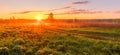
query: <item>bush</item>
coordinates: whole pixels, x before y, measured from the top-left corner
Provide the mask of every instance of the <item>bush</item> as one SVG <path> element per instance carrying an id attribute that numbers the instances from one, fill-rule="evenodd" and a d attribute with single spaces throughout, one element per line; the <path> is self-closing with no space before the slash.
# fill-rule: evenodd
<path id="1" fill-rule="evenodd" d="M 41 49 L 36 52 L 36 55 L 47 55 L 52 54 L 53 50 L 46 47 L 42 49 Z"/>
<path id="2" fill-rule="evenodd" d="M 58 45 L 57 48 L 58 52 L 59 51 L 65 52 L 65 46 L 63 45 Z"/>
<path id="3" fill-rule="evenodd" d="M 6 47 L 1 47 L 0 50 L 0 55 L 11 55 L 9 53 L 9 49 Z"/>
<path id="4" fill-rule="evenodd" d="M 19 38 L 15 40 L 14 43 L 16 45 L 20 45 L 25 44 L 25 41 L 23 39 Z"/>
<path id="5" fill-rule="evenodd" d="M 12 55 L 25 55 L 25 48 L 22 46 L 18 45 L 12 48 Z"/>
<path id="6" fill-rule="evenodd" d="M 30 49 L 31 50 L 27 50 L 26 55 L 33 55 L 34 54 L 32 50 Z"/>

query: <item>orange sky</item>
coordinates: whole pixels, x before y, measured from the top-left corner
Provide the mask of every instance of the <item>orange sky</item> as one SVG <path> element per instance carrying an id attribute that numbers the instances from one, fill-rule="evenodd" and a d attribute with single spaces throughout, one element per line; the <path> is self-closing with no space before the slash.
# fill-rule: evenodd
<path id="1" fill-rule="evenodd" d="M 116 18 L 120 18 L 120 14 L 115 14 L 111 13 L 107 14 L 105 13 L 101 13 L 103 14 L 65 14 L 61 15 L 57 14 L 59 15 L 54 15 L 54 18 L 59 19 L 75 19 L 73 18 L 82 19 L 99 19 L 103 18 L 103 19 Z M 12 14 L 8 15 L 10 14 L 6 15 L 4 15 L 0 18 L 10 19 L 9 18 L 13 16 L 17 19 L 21 18 L 30 19 L 37 19 L 37 16 L 39 16 L 43 19 L 46 19 L 48 15 L 40 14 L 35 13 L 31 13 L 29 14 L 24 14 L 18 15 L 14 14 L 10 15 Z M 48 11 L 48 13 L 49 13 L 49 12 Z"/>
<path id="2" fill-rule="evenodd" d="M 17 19 L 19 18 L 30 19 L 38 19 L 35 17 L 39 15 L 39 17 L 40 15 L 42 19 L 46 19 L 47 18 L 47 14 L 51 13 L 51 12 L 53 13 L 55 18 L 58 19 L 71 19 L 75 18 L 82 19 L 103 19 L 116 18 L 120 18 L 120 7 L 117 5 L 120 5 L 119 0 L 109 0 L 109 2 L 106 0 L 35 0 L 37 1 L 31 0 L 0 0 L 0 8 L 1 6 L 0 14 L 0 18 L 4 19 L 8 19 L 13 16 Z"/>

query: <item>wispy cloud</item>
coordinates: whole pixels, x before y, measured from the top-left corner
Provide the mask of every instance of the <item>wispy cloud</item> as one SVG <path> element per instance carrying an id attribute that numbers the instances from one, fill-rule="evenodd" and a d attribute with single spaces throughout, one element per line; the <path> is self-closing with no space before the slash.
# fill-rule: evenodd
<path id="1" fill-rule="evenodd" d="M 73 9 L 69 7 L 65 7 L 63 8 L 50 10 L 38 11 L 26 11 L 13 13 L 11 14 L 27 14 L 33 12 L 44 12 L 48 11 L 46 12 L 50 11 L 48 12 L 56 11 L 64 9 L 66 9 L 66 11 L 61 11 L 60 13 L 56 13 L 54 14 L 58 15 L 71 14 L 90 14 L 103 13 L 103 11 L 98 11 L 92 10 L 80 9 Z M 45 15 L 47 15 L 46 13 Z M 71 9 L 68 9 L 69 8 Z"/>
<path id="2" fill-rule="evenodd" d="M 58 13 L 54 13 L 54 15 L 59 15 L 72 14 L 94 14 L 105 13 L 103 11 L 99 11 L 91 10 L 79 9 L 78 10 L 74 9 L 72 10 L 65 11 Z M 49 14 L 45 14 L 43 15 L 47 15 Z"/>
<path id="3" fill-rule="evenodd" d="M 92 14 L 103 13 L 103 11 L 99 11 L 91 10 L 80 9 L 76 10 L 78 9 L 74 9 L 66 11 L 59 13 L 58 14 L 58 15 L 71 14 Z"/>
<path id="4" fill-rule="evenodd" d="M 113 13 L 120 14 L 120 11 L 116 11 Z"/>
<path id="5" fill-rule="evenodd" d="M 51 11 L 62 10 L 71 8 L 71 6 L 67 6 L 65 7 L 59 8 L 51 10 Z"/>
<path id="6" fill-rule="evenodd" d="M 27 11 L 15 12 L 10 14 L 26 14 L 34 12 L 49 12 L 61 10 L 70 9 L 72 7 L 68 6 L 65 6 L 67 7 L 58 8 L 50 10 L 35 10 Z"/>
<path id="7" fill-rule="evenodd" d="M 84 9 L 78 9 L 78 10 L 74 8 L 73 10 L 72 6 L 64 6 L 64 7 L 52 9 L 50 10 L 33 10 L 29 11 L 15 12 L 11 14 L 26 14 L 34 12 L 39 12 L 37 13 L 46 12 L 50 12 L 57 11 L 61 11 L 61 12 L 57 14 L 82 14 L 80 13 L 89 14 L 87 13 L 92 14 L 97 13 L 101 13 L 101 11 L 91 11 Z M 87 4 L 91 2 L 87 1 L 78 1 L 76 2 L 71 2 L 72 5 L 81 4 Z M 63 11 L 60 10 L 67 10 L 62 12 Z M 70 5 L 70 4 L 69 3 L 69 5 Z"/>
<path id="8" fill-rule="evenodd" d="M 79 1 L 75 2 L 72 2 L 72 4 L 87 4 L 91 2 L 88 1 Z"/>
<path id="9" fill-rule="evenodd" d="M 11 13 L 12 14 L 27 14 L 33 12 L 45 12 L 42 10 L 38 11 L 38 10 L 34 11 L 24 11 Z"/>

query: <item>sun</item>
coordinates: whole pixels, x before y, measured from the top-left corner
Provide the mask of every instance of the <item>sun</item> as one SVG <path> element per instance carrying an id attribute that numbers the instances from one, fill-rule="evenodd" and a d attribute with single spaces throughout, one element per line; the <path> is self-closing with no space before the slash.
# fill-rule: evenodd
<path id="1" fill-rule="evenodd" d="M 42 16 L 38 15 L 36 17 L 37 21 L 41 21 L 42 20 Z"/>

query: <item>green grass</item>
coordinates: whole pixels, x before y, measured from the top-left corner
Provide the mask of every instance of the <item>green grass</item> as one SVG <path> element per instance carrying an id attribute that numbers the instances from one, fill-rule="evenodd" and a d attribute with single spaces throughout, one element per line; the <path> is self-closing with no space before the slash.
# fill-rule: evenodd
<path id="1" fill-rule="evenodd" d="M 79 28 L 66 28 L 69 30 L 76 30 L 89 31 L 99 32 L 108 33 L 120 33 L 120 29 L 118 28 L 108 28 L 96 27 L 83 27 Z"/>
<path id="2" fill-rule="evenodd" d="M 118 28 L 107 28 L 93 27 L 83 27 L 79 28 L 60 28 L 69 32 L 81 34 L 83 34 L 83 36 L 90 38 L 101 39 L 105 40 L 118 41 L 119 43 L 120 39 L 119 40 L 120 36 L 120 29 Z"/>
<path id="3" fill-rule="evenodd" d="M 0 34 L 0 55 L 120 55 L 120 42 L 109 41 L 105 40 L 107 41 L 101 41 L 93 39 L 90 39 L 83 36 L 79 36 L 63 33 L 56 32 L 42 29 L 38 29 L 36 28 L 32 30 L 30 29 L 32 28 L 28 28 L 26 31 L 25 28 L 21 27 L 21 29 L 9 29 L 9 26 L 8 29 L 4 28 L 1 29 Z M 77 29 L 78 30 L 83 30 L 83 31 L 88 29 Z M 95 30 L 93 31 L 97 31 L 97 32 L 99 31 Z M 84 34 L 88 34 L 90 33 L 86 33 Z M 91 35 L 93 33 L 92 31 Z M 70 30 L 69 28 L 68 30 Z M 95 32 L 94 34 L 96 34 Z"/>

